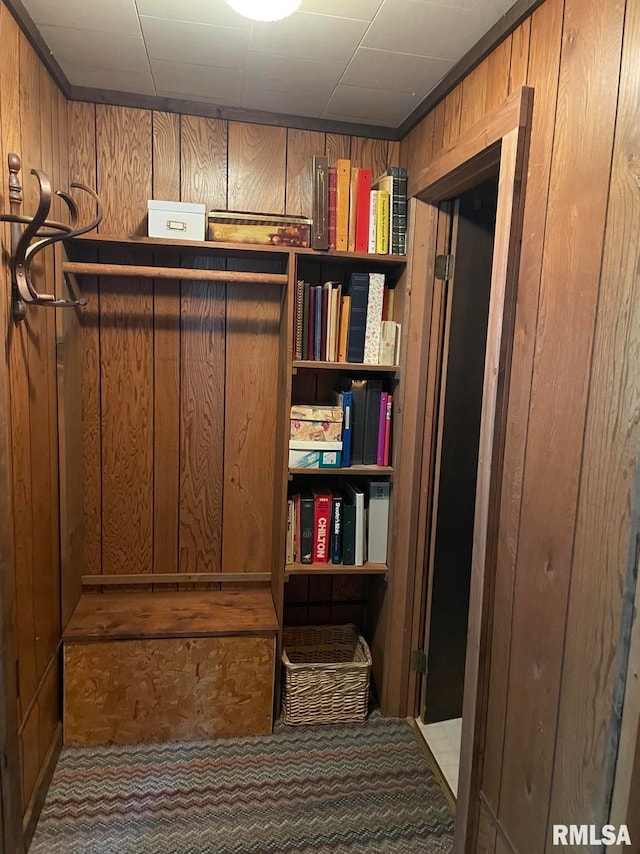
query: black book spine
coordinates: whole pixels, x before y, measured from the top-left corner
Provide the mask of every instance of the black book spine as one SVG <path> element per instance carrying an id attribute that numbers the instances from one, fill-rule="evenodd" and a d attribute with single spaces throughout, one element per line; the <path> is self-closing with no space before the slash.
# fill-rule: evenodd
<path id="1" fill-rule="evenodd" d="M 356 510 L 355 505 L 352 501 L 345 499 L 343 502 L 343 530 L 342 553 L 342 564 L 351 566 L 355 564 L 355 538 Z"/>
<path id="2" fill-rule="evenodd" d="M 364 354 L 369 285 L 369 273 L 353 273 L 350 278 L 347 294 L 351 297 L 351 304 L 348 337 L 347 358 L 348 362 L 362 363 L 364 359 Z"/>
<path id="3" fill-rule="evenodd" d="M 352 429 L 351 440 L 351 465 L 359 465 L 363 464 L 365 420 L 367 380 L 351 380 L 352 401 L 351 424 Z"/>
<path id="4" fill-rule="evenodd" d="M 342 557 L 342 538 L 343 516 L 343 497 L 339 494 L 333 494 L 332 499 L 331 532 L 330 542 L 331 560 L 332 564 L 340 564 Z"/>
<path id="5" fill-rule="evenodd" d="M 362 461 L 364 465 L 375 465 L 377 461 L 377 454 L 378 436 L 380 413 L 380 398 L 382 390 L 382 380 L 369 380 L 366 394 L 363 455 Z"/>
<path id="6" fill-rule="evenodd" d="M 304 564 L 311 564 L 313 560 L 314 522 L 314 499 L 311 495 L 303 494 L 300 501 L 300 562 Z"/>
<path id="7" fill-rule="evenodd" d="M 405 167 L 399 167 L 398 212 L 398 254 L 402 255 L 406 255 L 407 210 L 407 171 Z"/>

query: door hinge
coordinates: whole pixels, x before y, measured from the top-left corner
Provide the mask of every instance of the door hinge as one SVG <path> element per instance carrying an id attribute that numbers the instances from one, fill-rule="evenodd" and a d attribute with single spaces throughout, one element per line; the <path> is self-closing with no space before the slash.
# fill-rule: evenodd
<path id="1" fill-rule="evenodd" d="M 451 254 L 442 254 L 436 256 L 435 263 L 435 277 L 440 280 L 447 281 L 452 278 L 453 272 L 454 256 Z"/>
<path id="2" fill-rule="evenodd" d="M 410 665 L 410 670 L 423 674 L 427 674 L 427 657 L 423 649 L 416 649 L 411 652 Z"/>

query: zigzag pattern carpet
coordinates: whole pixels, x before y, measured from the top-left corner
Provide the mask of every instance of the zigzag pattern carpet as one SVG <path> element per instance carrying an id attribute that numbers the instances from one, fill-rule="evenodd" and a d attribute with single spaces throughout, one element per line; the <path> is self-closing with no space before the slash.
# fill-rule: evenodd
<path id="1" fill-rule="evenodd" d="M 281 727 L 272 735 L 219 741 L 63 749 L 29 854 L 270 854 L 449 854 L 452 844 L 453 816 L 406 719 L 377 718 L 364 723 L 335 726 Z"/>

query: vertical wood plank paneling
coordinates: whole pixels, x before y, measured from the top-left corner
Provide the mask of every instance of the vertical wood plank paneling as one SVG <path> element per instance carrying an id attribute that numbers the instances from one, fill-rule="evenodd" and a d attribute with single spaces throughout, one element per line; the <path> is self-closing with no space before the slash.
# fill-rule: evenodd
<path id="1" fill-rule="evenodd" d="M 206 209 L 225 209 L 227 204 L 227 125 L 225 121 L 182 115 L 181 121 L 181 201 L 206 204 Z"/>
<path id="2" fill-rule="evenodd" d="M 325 152 L 328 157 L 329 163 L 331 165 L 335 164 L 336 160 L 342 158 L 351 158 L 351 137 L 344 135 L 331 133 L 327 133 L 325 143 Z"/>
<path id="3" fill-rule="evenodd" d="M 231 122 L 229 126 L 228 199 L 228 209 L 272 213 L 284 213 L 285 207 L 286 161 L 286 129 L 255 124 Z"/>
<path id="4" fill-rule="evenodd" d="M 556 129 L 554 142 L 540 306 L 523 487 L 523 498 L 513 619 L 513 634 L 502 791 L 499 819 L 517 850 L 542 850 L 545 843 L 548 796 L 551 781 L 561 663 L 589 371 L 602 248 L 614 122 L 624 3 L 616 2 L 582 3 L 566 0 Z M 598 70 L 593 69 L 592 56 L 599 55 Z"/>
<path id="5" fill-rule="evenodd" d="M 32 398 L 32 406 L 37 402 L 41 412 L 35 412 L 34 422 L 41 425 L 36 452 L 32 432 L 32 458 L 37 464 L 32 467 L 33 493 L 39 496 L 32 509 L 34 531 L 41 539 L 42 561 L 34 554 L 34 604 L 38 678 L 42 676 L 56 650 L 60 637 L 59 514 L 58 447 L 55 349 L 56 345 L 55 312 L 42 309 L 36 312 L 38 320 L 38 337 L 31 337 L 31 345 L 37 349 L 37 358 L 30 359 L 32 365 L 37 364 L 39 398 Z M 40 168 L 55 181 L 53 149 L 53 95 L 51 78 L 31 48 L 30 60 L 39 78 L 39 110 L 36 119 L 40 127 Z M 54 250 L 50 248 L 43 253 L 43 286 L 47 293 L 55 292 Z"/>
<path id="6" fill-rule="evenodd" d="M 275 483 L 275 431 L 277 419 L 278 401 L 274 391 L 278 386 L 279 325 L 282 294 L 278 288 L 262 285 L 227 285 L 227 341 L 225 391 L 225 422 L 223 546 L 223 571 L 270 571 L 272 559 L 271 522 L 273 507 L 266 497 L 273 494 Z"/>
<path id="7" fill-rule="evenodd" d="M 462 84 L 458 84 L 444 99 L 444 115 L 443 138 L 443 146 L 446 146 L 454 141 L 458 136 L 460 132 L 460 123 L 462 103 Z"/>
<path id="8" fill-rule="evenodd" d="M 15 477 L 13 470 L 14 464 L 15 411 L 11 357 L 17 353 L 15 346 L 18 340 L 11 318 L 10 292 L 10 275 L 6 263 L 0 266 L 0 283 L 2 287 L 0 298 L 0 327 L 3 346 L 0 352 L 0 503 L 0 584 L 2 631 L 2 695 L 0 699 L 5 752 L 2 795 L 3 840 L 8 850 L 19 850 L 22 827 L 22 778 L 21 755 L 17 736 L 19 710 L 15 677 L 15 662 L 18 654 L 15 603 L 17 575 L 20 569 L 17 559 L 18 544 L 15 535 L 15 514 L 26 506 L 16 507 L 14 501 Z M 0 3 L 0 163 L 4 165 L 9 152 L 20 152 L 20 125 L 19 88 L 15 84 L 16 71 L 19 67 L 19 33 L 17 25 L 5 5 Z M 2 223 L 0 230 L 5 247 L 10 239 L 10 226 Z M 6 198 L 5 182 L 2 195 Z"/>
<path id="9" fill-rule="evenodd" d="M 286 182 L 286 200 L 285 213 L 299 216 L 302 212 L 301 176 L 304 180 L 304 171 L 313 155 L 323 155 L 325 148 L 325 133 L 290 129 L 287 134 Z"/>
<path id="10" fill-rule="evenodd" d="M 102 566 L 104 574 L 152 572 L 153 552 L 153 342 L 152 338 L 153 318 L 152 285 L 149 279 L 113 279 L 102 279 L 100 298 L 100 378 L 102 445 Z"/>
<path id="11" fill-rule="evenodd" d="M 222 490 L 223 482 L 225 335 L 225 285 L 220 283 L 183 282 L 181 308 L 180 488 L 179 497 L 179 572 L 215 572 L 221 569 Z"/>
<path id="12" fill-rule="evenodd" d="M 47 513 L 49 478 L 46 427 L 48 420 L 42 397 L 43 365 L 39 351 L 42 332 L 42 313 L 32 309 L 22 324 L 14 329 L 10 359 L 12 384 L 13 450 L 16 580 L 16 606 L 21 717 L 23 722 L 27 706 L 35 696 L 41 663 L 36 641 L 35 582 L 34 566 L 37 561 L 46 564 L 49 530 Z M 39 72 L 34 53 L 25 36 L 20 31 L 18 49 L 21 138 L 19 150 L 22 156 L 23 207 L 27 210 L 35 209 L 39 196 L 36 183 L 29 171 L 40 166 L 39 87 Z M 32 269 L 37 288 L 44 288 L 43 266 L 41 261 Z M 44 515 L 44 530 L 34 530 L 33 522 L 39 509 Z M 26 751 L 35 751 L 35 757 L 25 756 L 25 764 L 37 764 L 37 740 Z M 34 454 L 43 454 L 40 460 Z"/>
<path id="13" fill-rule="evenodd" d="M 180 365 L 180 446 L 178 564 L 180 572 L 212 572 L 221 570 L 222 536 L 222 499 L 224 432 L 225 317 L 226 288 L 224 284 L 184 281 L 181 286 Z M 225 122 L 183 116 L 181 144 L 181 196 L 183 200 L 201 201 L 213 208 L 226 208 L 227 189 L 226 178 L 227 126 Z M 214 164 L 213 170 L 209 170 L 209 162 Z"/>
<path id="14" fill-rule="evenodd" d="M 526 84 L 529 58 L 530 33 L 531 29 L 531 18 L 527 18 L 513 33 L 511 39 L 511 54 L 509 76 L 509 84 L 508 91 L 510 93 Z"/>
<path id="15" fill-rule="evenodd" d="M 104 105 L 97 105 L 96 110 L 97 158 L 97 176 L 98 190 L 103 204 L 104 214 L 100 229 L 103 233 L 126 237 L 146 234 L 147 201 L 151 196 L 152 183 L 151 178 L 152 165 L 151 154 L 151 111 Z"/>
<path id="16" fill-rule="evenodd" d="M 462 80 L 462 100 L 460 122 L 460 132 L 463 132 L 480 120 L 485 112 L 485 101 L 487 89 L 489 64 L 494 54 L 487 58 Z"/>
<path id="17" fill-rule="evenodd" d="M 531 29 L 531 56 L 527 84 L 534 88 L 534 98 L 528 176 L 526 190 L 514 335 L 501 499 L 501 518 L 498 537 L 489 695 L 482 786 L 483 793 L 494 812 L 498 809 L 507 696 L 511 630 L 512 603 L 522 491 L 522 481 L 528 422 L 532 367 L 533 363 L 549 184 L 560 57 L 564 0 L 549 0 L 534 14 Z"/>
<path id="18" fill-rule="evenodd" d="M 153 319 L 152 282 L 147 279 L 104 278 L 100 287 L 100 377 L 102 444 L 102 568 L 104 573 L 151 572 L 153 557 L 153 422 L 152 416 L 153 344 L 152 337 Z M 97 109 L 97 183 L 104 207 L 103 231 L 110 234 L 144 234 L 146 203 L 152 192 L 151 171 L 152 145 L 151 112 L 99 105 Z M 113 169 L 114 162 L 122 168 Z"/>
<path id="19" fill-rule="evenodd" d="M 434 121 L 433 132 L 433 146 L 432 151 L 434 155 L 443 147 L 444 143 L 445 109 L 445 101 L 441 100 L 433 110 Z"/>
<path id="20" fill-rule="evenodd" d="M 152 111 L 152 198 L 160 200 L 180 201 L 180 176 L 181 170 L 180 147 L 180 125 L 181 119 L 178 114 L 156 111 Z"/>
<path id="21" fill-rule="evenodd" d="M 433 153 L 434 147 L 435 111 L 431 111 L 411 133 L 409 139 L 405 164 L 409 175 L 415 174 L 421 169 L 426 167 L 430 161 Z"/>
<path id="22" fill-rule="evenodd" d="M 101 437 L 99 299 L 98 282 L 96 277 L 83 277 L 82 292 L 87 304 L 80 314 L 82 330 L 81 343 L 82 365 L 82 469 L 84 516 L 83 547 L 83 571 L 89 574 L 100 574 L 102 570 L 101 491 Z M 69 180 L 82 182 L 93 188 L 97 188 L 96 161 L 96 124 L 95 105 L 71 101 L 68 108 L 69 138 L 74 141 L 69 152 Z M 81 219 L 94 215 L 93 206 L 87 203 L 85 195 L 81 195 L 78 200 Z"/>
<path id="23" fill-rule="evenodd" d="M 154 518 L 153 557 L 153 572 L 177 572 L 178 552 L 180 417 L 180 284 L 178 280 L 154 280 L 153 325 L 153 374 L 154 378 L 153 413 Z M 153 112 L 153 198 L 158 199 L 181 200 L 181 181 L 180 117 L 174 114 Z"/>
<path id="24" fill-rule="evenodd" d="M 628 566 L 631 511 L 640 446 L 640 284 L 640 201 L 637 182 L 640 165 L 640 129 L 638 123 L 638 93 L 640 89 L 640 1 L 627 1 L 615 144 L 589 396 L 562 679 L 557 742 L 549 823 L 608 823 L 609 790 L 612 780 L 615 747 L 609 734 L 614 682 L 620 662 L 618 648 L 623 589 L 626 573 L 636 569 Z M 585 615 L 589 615 L 590 631 L 585 632 Z M 553 848 L 550 830 L 546 849 Z"/>
<path id="25" fill-rule="evenodd" d="M 396 140 L 394 141 L 387 141 L 387 161 L 388 165 L 400 165 L 400 142 Z"/>
<path id="26" fill-rule="evenodd" d="M 507 97 L 509 90 L 509 74 L 510 70 L 512 37 L 510 36 L 497 46 L 487 59 L 487 82 L 485 98 L 485 111 L 489 112 L 501 104 Z"/>
<path id="27" fill-rule="evenodd" d="M 388 155 L 388 145 L 386 140 L 368 139 L 360 137 L 352 137 L 351 146 L 351 162 L 353 167 L 366 168 L 371 169 L 372 175 L 372 180 L 375 181 L 384 171 L 389 164 Z"/>

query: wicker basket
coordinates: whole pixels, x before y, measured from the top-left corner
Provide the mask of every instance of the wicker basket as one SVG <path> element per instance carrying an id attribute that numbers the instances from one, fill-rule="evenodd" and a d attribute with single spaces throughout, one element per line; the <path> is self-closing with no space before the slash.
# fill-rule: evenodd
<path id="1" fill-rule="evenodd" d="M 363 721 L 367 718 L 370 679 L 371 655 L 367 644 L 353 624 L 339 626 L 315 626 L 288 628 L 284 630 L 282 661 L 284 666 L 282 707 L 284 722 L 290 725 Z"/>

